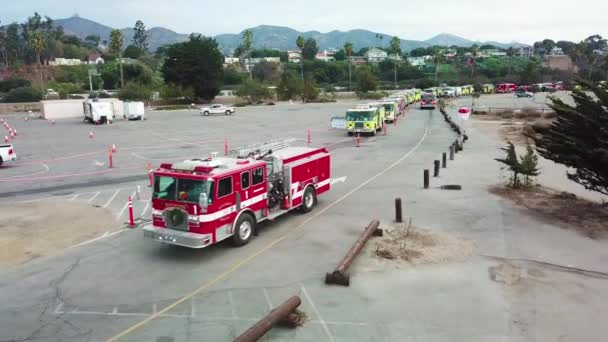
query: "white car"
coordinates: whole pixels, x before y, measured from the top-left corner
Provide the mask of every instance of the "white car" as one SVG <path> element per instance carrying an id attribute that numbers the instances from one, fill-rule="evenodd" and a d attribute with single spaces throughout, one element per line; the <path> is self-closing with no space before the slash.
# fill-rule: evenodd
<path id="1" fill-rule="evenodd" d="M 7 161 L 13 161 L 17 160 L 17 156 L 14 151 L 13 146 L 12 144 L 2 144 L 4 145 L 0 145 L 0 165 Z"/>
<path id="2" fill-rule="evenodd" d="M 203 116 L 207 116 L 211 114 L 221 114 L 230 115 L 235 113 L 235 107 L 227 105 L 219 104 L 215 104 L 208 107 L 202 107 L 200 111 Z"/>

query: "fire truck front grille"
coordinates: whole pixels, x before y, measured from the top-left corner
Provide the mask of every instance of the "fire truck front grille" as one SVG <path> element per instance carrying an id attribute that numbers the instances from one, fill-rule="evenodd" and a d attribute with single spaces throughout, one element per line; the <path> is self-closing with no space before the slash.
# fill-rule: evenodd
<path id="1" fill-rule="evenodd" d="M 176 208 L 172 208 L 174 209 L 169 209 L 165 210 L 164 215 L 165 227 L 167 228 L 184 231 L 188 231 L 188 214 L 184 210 Z"/>
<path id="2" fill-rule="evenodd" d="M 355 122 L 355 128 L 364 128 L 364 122 Z"/>

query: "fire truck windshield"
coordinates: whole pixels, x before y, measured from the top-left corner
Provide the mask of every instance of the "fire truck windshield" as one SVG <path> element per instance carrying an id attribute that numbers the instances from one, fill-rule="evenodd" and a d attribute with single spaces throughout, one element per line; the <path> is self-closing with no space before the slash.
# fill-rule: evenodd
<path id="1" fill-rule="evenodd" d="M 197 203 L 199 202 L 200 196 L 203 193 L 207 194 L 208 204 L 211 204 L 213 200 L 213 181 L 207 181 L 182 178 L 177 179 L 173 177 L 165 176 L 157 176 L 155 179 L 153 197 L 157 199 Z"/>
<path id="2" fill-rule="evenodd" d="M 346 115 L 346 120 L 349 121 L 371 121 L 374 113 L 373 111 L 348 111 Z"/>

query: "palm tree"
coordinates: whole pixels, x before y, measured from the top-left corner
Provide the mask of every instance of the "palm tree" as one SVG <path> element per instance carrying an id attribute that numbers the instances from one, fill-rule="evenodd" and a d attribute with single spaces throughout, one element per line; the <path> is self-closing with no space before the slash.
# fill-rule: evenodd
<path id="1" fill-rule="evenodd" d="M 380 35 L 377 33 L 375 35 L 376 41 L 376 45 L 378 48 L 379 44 L 379 39 Z"/>
<path id="2" fill-rule="evenodd" d="M 253 43 L 253 35 L 252 31 L 248 30 L 245 30 L 242 35 L 242 45 L 247 55 L 248 59 L 248 64 L 247 66 L 249 70 L 250 78 L 251 80 L 252 78 L 251 56 L 251 51 Z"/>
<path id="3" fill-rule="evenodd" d="M 301 73 L 302 83 L 304 80 L 304 71 L 303 67 L 304 67 L 303 61 L 304 59 L 303 52 L 303 48 L 305 44 L 305 40 L 302 36 L 298 36 L 296 40 L 296 44 L 297 46 L 300 50 L 301 55 L 300 59 L 301 63 Z"/>
<path id="4" fill-rule="evenodd" d="M 42 76 L 41 63 L 41 59 L 40 57 L 43 51 L 45 50 L 47 42 L 44 33 L 40 31 L 34 31 L 30 36 L 29 44 L 35 52 L 36 54 L 38 69 L 40 81 L 40 85 L 42 93 L 44 94 L 44 88 L 45 88 Z"/>
<path id="5" fill-rule="evenodd" d="M 353 43 L 349 41 L 345 43 L 344 48 L 346 54 L 348 58 L 349 74 L 349 91 L 351 91 L 352 85 L 352 70 L 351 72 L 352 66 L 351 68 L 352 62 L 351 57 L 353 53 Z"/>
<path id="6" fill-rule="evenodd" d="M 123 40 L 124 42 L 122 31 L 115 29 L 111 31 L 110 37 L 111 39 L 110 46 L 111 50 L 117 55 L 119 59 L 120 73 L 121 88 L 124 88 L 124 82 L 123 65 L 122 56 Z"/>
<path id="7" fill-rule="evenodd" d="M 439 64 L 443 61 L 443 57 L 444 57 L 441 49 L 440 48 L 437 48 L 433 49 L 433 57 L 432 55 L 434 65 L 435 67 L 435 82 L 437 86 L 438 84 L 438 80 Z"/>
<path id="8" fill-rule="evenodd" d="M 471 54 L 472 58 L 471 74 L 471 78 L 475 77 L 474 76 L 475 70 L 475 62 L 476 58 L 478 55 L 479 47 L 477 44 L 473 44 L 470 49 Z"/>
<path id="9" fill-rule="evenodd" d="M 383 42 L 384 36 L 380 34 L 379 33 L 380 47 L 381 48 L 383 48 Z"/>
<path id="10" fill-rule="evenodd" d="M 391 49 L 397 57 L 394 60 L 394 79 L 395 89 L 397 89 L 397 58 L 399 58 L 400 54 L 399 52 L 401 51 L 400 44 L 401 42 L 399 37 L 395 36 L 391 39 L 390 43 Z"/>
<path id="11" fill-rule="evenodd" d="M 508 55 L 509 59 L 509 61 L 508 74 L 510 77 L 512 69 L 512 64 L 513 58 L 516 53 L 516 49 L 512 46 L 506 50 L 507 57 Z"/>

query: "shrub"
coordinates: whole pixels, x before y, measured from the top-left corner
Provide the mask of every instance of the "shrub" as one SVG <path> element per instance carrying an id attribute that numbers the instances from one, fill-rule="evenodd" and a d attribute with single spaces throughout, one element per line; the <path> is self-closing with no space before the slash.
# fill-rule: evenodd
<path id="1" fill-rule="evenodd" d="M 36 102 L 41 100 L 41 95 L 40 91 L 34 88 L 30 87 L 20 87 L 12 90 L 8 93 L 3 102 L 11 103 L 28 102 Z"/>
<path id="2" fill-rule="evenodd" d="M 128 83 L 124 88 L 120 90 L 118 94 L 118 98 L 124 101 L 146 101 L 150 100 L 152 91 L 148 88 L 142 85 L 135 83 Z"/>
<path id="3" fill-rule="evenodd" d="M 280 100 L 293 100 L 301 94 L 302 88 L 301 80 L 292 72 L 285 72 L 282 76 L 279 84 L 277 88 L 277 94 Z"/>
<path id="4" fill-rule="evenodd" d="M 302 95 L 304 101 L 307 102 L 312 102 L 318 99 L 319 94 L 319 90 L 316 83 L 313 79 L 307 79 L 304 84 Z"/>
<path id="5" fill-rule="evenodd" d="M 22 87 L 30 87 L 32 83 L 28 80 L 24 79 L 19 79 L 15 78 L 13 79 L 8 79 L 0 81 L 0 92 L 5 92 L 3 93 L 9 92 L 14 89 Z"/>
<path id="6" fill-rule="evenodd" d="M 389 95 L 388 94 L 388 93 L 382 91 L 372 92 L 365 92 L 357 91 L 356 94 L 359 99 L 381 99 Z"/>
<path id="7" fill-rule="evenodd" d="M 160 89 L 160 94 L 161 98 L 166 99 L 183 99 L 187 100 L 191 102 L 194 101 L 194 91 L 190 88 L 184 88 L 170 84 L 164 84 Z"/>
<path id="8" fill-rule="evenodd" d="M 236 93 L 236 95 L 245 99 L 246 99 L 249 104 L 256 103 L 262 103 L 264 99 L 271 98 L 271 93 L 269 89 L 262 84 L 254 80 L 245 80 L 239 88 Z"/>
<path id="9" fill-rule="evenodd" d="M 67 99 L 69 94 L 81 92 L 82 90 L 81 86 L 79 84 L 70 82 L 64 82 L 50 81 L 47 87 L 51 89 L 53 89 L 59 93 L 59 97 L 62 99 Z"/>

